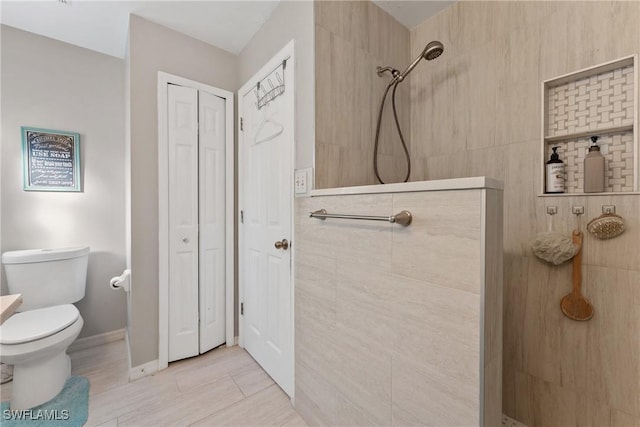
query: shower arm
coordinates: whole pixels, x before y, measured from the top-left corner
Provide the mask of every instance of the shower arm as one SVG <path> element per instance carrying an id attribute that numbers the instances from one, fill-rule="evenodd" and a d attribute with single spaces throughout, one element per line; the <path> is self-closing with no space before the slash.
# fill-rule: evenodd
<path id="1" fill-rule="evenodd" d="M 394 80 L 400 74 L 399 70 L 389 66 L 383 68 L 383 67 L 378 66 L 377 69 L 377 73 L 379 77 L 382 77 L 385 72 L 389 72 L 392 76 Z"/>

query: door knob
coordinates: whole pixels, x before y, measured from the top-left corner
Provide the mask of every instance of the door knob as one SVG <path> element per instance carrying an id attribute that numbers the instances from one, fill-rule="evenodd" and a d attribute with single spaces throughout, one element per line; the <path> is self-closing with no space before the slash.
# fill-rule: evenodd
<path id="1" fill-rule="evenodd" d="M 289 247 L 289 243 L 287 239 L 283 239 L 280 241 L 276 241 L 274 245 L 276 249 L 280 249 L 287 250 Z"/>
<path id="2" fill-rule="evenodd" d="M 182 237 L 182 242 L 187 243 L 189 243 L 190 239 L 189 241 L 189 238 L 185 237 L 183 239 Z"/>

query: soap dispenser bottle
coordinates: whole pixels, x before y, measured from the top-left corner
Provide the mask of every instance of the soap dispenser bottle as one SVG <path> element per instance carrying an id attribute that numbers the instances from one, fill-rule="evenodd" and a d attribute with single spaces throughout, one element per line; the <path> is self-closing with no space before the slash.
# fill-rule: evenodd
<path id="1" fill-rule="evenodd" d="M 565 193 L 564 170 L 564 164 L 562 160 L 560 160 L 557 151 L 558 147 L 552 147 L 553 152 L 549 160 L 546 165 L 546 193 Z"/>
<path id="2" fill-rule="evenodd" d="M 604 180 L 605 160 L 600 150 L 600 148 L 597 144 L 598 136 L 592 136 L 591 138 L 592 144 L 589 149 L 584 161 L 584 193 L 604 192 Z"/>

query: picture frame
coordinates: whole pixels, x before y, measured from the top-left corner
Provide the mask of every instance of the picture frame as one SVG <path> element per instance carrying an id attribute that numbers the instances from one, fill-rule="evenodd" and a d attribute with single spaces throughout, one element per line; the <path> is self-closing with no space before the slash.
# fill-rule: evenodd
<path id="1" fill-rule="evenodd" d="M 23 190 L 30 191 L 82 192 L 81 184 L 80 137 L 79 133 L 21 126 L 22 144 L 23 176 Z"/>

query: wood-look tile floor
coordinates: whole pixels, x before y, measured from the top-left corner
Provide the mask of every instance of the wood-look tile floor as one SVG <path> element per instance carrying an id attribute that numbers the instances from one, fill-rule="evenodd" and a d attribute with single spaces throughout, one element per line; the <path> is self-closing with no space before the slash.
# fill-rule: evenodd
<path id="1" fill-rule="evenodd" d="M 220 347 L 198 357 L 171 363 L 166 370 L 130 383 L 127 379 L 127 357 L 124 340 L 70 353 L 72 364 L 72 375 L 86 376 L 90 382 L 89 419 L 85 425 L 106 427 L 125 426 L 301 426 L 307 425 L 291 405 L 289 398 L 245 351 L 238 347 Z M 3 401 L 10 399 L 11 383 L 1 385 L 0 392 Z"/>

